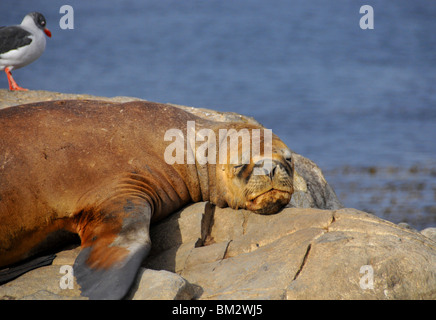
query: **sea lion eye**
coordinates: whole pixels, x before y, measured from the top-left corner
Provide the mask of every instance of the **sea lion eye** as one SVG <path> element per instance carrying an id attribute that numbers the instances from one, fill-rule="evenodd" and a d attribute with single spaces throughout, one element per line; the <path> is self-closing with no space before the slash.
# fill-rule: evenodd
<path id="1" fill-rule="evenodd" d="M 235 165 L 233 168 L 233 173 L 236 174 L 237 174 L 245 168 L 245 164 L 240 164 L 242 165 Z"/>

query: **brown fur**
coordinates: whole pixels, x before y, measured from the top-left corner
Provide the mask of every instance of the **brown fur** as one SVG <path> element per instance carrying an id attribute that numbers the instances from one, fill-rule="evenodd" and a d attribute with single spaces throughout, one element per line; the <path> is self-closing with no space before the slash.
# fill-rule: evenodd
<path id="1" fill-rule="evenodd" d="M 276 136 L 273 140 L 273 158 L 283 165 L 281 178 L 252 181 L 252 189 L 247 190 L 248 175 L 254 165 L 253 161 L 238 175 L 233 165 L 167 164 L 162 158 L 168 143 L 163 140 L 166 129 L 177 128 L 186 133 L 186 121 L 195 121 L 199 127 L 212 128 L 217 132 L 218 128 L 259 128 L 251 125 L 218 123 L 205 120 L 171 106 L 148 102 L 134 102 L 122 104 L 94 101 L 53 101 L 26 105 L 0 110 L 0 267 L 14 263 L 36 253 L 37 246 L 55 231 L 64 230 L 79 234 L 83 247 L 94 246 L 88 261 L 92 267 L 106 268 L 123 260 L 129 252 L 124 247 L 112 245 L 128 217 L 118 214 L 132 202 L 136 205 L 147 203 L 152 211 L 152 221 L 156 221 L 179 209 L 190 202 L 209 201 L 220 206 L 249 209 L 263 213 L 275 213 L 290 200 L 292 193 L 292 165 L 286 162 L 281 150 L 288 149 Z M 99 239 L 98 244 L 94 244 L 95 238 Z M 127 194 L 130 202 L 125 201 Z"/>

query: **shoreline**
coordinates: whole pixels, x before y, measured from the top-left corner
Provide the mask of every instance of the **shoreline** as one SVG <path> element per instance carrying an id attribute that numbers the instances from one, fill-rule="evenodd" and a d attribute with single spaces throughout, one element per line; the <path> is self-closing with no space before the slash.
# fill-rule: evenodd
<path id="1" fill-rule="evenodd" d="M 417 164 L 409 167 L 391 166 L 378 166 L 360 167 L 344 166 L 336 168 L 323 170 L 326 178 L 332 186 L 341 202 L 347 207 L 353 207 L 363 211 L 372 213 L 384 219 L 397 223 L 405 223 L 418 230 L 436 226 L 436 167 L 422 167 Z"/>

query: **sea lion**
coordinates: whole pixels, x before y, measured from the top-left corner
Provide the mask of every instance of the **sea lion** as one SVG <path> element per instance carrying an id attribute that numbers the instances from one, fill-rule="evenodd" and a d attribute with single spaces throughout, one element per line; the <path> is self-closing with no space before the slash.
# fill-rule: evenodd
<path id="1" fill-rule="evenodd" d="M 8 266 L 38 254 L 74 234 L 79 235 L 82 249 L 75 262 L 73 268 L 82 295 L 94 299 L 121 299 L 126 295 L 143 260 L 151 248 L 149 233 L 150 223 L 161 219 L 192 202 L 207 201 L 222 207 L 243 208 L 264 214 L 275 214 L 290 201 L 293 191 L 293 165 L 289 148 L 275 135 L 268 141 L 262 127 L 250 124 L 213 122 L 200 118 L 178 108 L 158 103 L 138 101 L 119 104 L 100 101 L 67 100 L 36 103 L 7 108 L 0 111 L 0 267 Z M 258 153 L 247 154 L 241 139 L 236 140 L 237 154 L 231 153 L 231 138 L 243 130 L 259 135 Z M 208 133 L 207 143 L 179 136 L 189 129 L 193 121 L 197 130 Z M 173 145 L 178 141 L 183 141 L 183 156 L 176 155 L 180 145 Z M 192 157 L 197 151 L 203 155 L 203 159 Z M 220 152 L 213 152 L 213 147 L 221 147 Z M 174 131 L 179 137 L 167 135 Z"/>

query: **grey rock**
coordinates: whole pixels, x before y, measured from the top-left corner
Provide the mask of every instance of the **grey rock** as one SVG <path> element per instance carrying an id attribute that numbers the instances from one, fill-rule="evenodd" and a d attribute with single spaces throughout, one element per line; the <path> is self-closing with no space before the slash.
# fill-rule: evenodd
<path id="1" fill-rule="evenodd" d="M 428 228 L 427 228 L 421 231 L 421 234 L 436 242 L 436 228 L 432 227 Z"/>
<path id="2" fill-rule="evenodd" d="M 354 209 L 328 210 L 287 208 L 275 215 L 267 216 L 257 215 L 249 211 L 215 208 L 207 242 L 202 246 L 196 247 L 193 241 L 185 243 L 176 239 L 171 243 L 167 243 L 167 249 L 146 261 L 146 265 L 179 273 L 183 278 L 202 289 L 195 299 L 436 299 L 436 247 L 434 242 L 415 231 L 406 229 L 366 213 Z M 365 281 L 369 275 L 368 267 L 372 273 L 372 290 Z M 180 214 L 187 220 L 186 212 L 182 212 L 171 218 L 174 223 Z M 165 237 L 165 230 L 161 229 L 154 237 Z M 162 254 L 167 259 L 159 259 Z"/>
<path id="3" fill-rule="evenodd" d="M 61 286 L 62 277 L 66 276 L 66 272 L 61 273 L 61 265 L 51 265 L 33 270 L 12 281 L 0 286 L 0 300 L 4 297 L 8 297 L 12 299 L 38 300 L 81 299 L 85 299 L 80 296 L 80 288 L 72 276 L 72 289 L 67 288 L 63 289 Z"/>
<path id="4" fill-rule="evenodd" d="M 192 299 L 195 294 L 195 287 L 190 284 L 180 276 L 174 273 L 166 271 L 159 271 L 142 268 L 139 272 L 137 282 L 131 291 L 133 292 L 129 298 L 133 300 L 188 300 Z"/>

